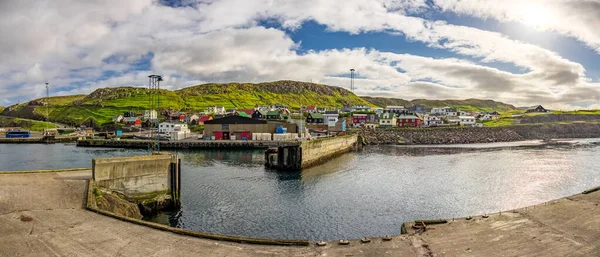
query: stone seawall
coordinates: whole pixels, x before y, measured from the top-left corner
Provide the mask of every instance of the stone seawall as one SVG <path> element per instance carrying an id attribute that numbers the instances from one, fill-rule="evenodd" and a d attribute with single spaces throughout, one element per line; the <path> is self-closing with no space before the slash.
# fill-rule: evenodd
<path id="1" fill-rule="evenodd" d="M 373 129 L 363 129 L 358 133 L 365 138 L 364 143 L 373 145 L 382 144 L 462 144 L 475 143 L 506 142 L 528 140 L 556 138 L 587 138 L 600 137 L 600 123 L 575 123 L 573 124 L 559 124 L 529 125 L 502 127 L 485 127 L 481 128 L 467 127 L 423 128 Z"/>
<path id="2" fill-rule="evenodd" d="M 335 156 L 346 152 L 351 151 L 356 144 L 357 140 L 357 135 L 351 135 L 349 136 L 342 136 L 329 138 L 325 138 L 314 140 L 303 141 L 300 146 L 302 150 L 302 161 L 301 168 L 307 168 L 319 164 L 326 161 Z"/>

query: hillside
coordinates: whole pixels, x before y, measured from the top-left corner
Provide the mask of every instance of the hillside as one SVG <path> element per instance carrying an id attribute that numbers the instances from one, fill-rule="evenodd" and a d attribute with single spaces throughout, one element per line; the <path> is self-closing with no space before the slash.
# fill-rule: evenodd
<path id="1" fill-rule="evenodd" d="M 278 81 L 272 82 L 255 84 L 245 83 L 213 84 L 206 84 L 187 88 L 175 91 L 179 95 L 185 100 L 187 109 L 203 109 L 209 106 L 219 105 L 228 108 L 252 108 L 255 104 L 264 105 L 269 105 L 280 103 L 287 105 L 291 108 L 297 109 L 303 105 L 314 105 L 326 107 L 341 107 L 345 105 L 370 105 L 369 103 L 347 90 L 342 88 L 311 83 L 291 81 Z"/>
<path id="2" fill-rule="evenodd" d="M 383 107 L 389 105 L 393 105 L 410 106 L 418 104 L 423 105 L 427 108 L 441 107 L 450 106 L 462 110 L 485 111 L 499 111 L 499 112 L 512 110 L 516 110 L 515 106 L 491 100 L 472 99 L 460 100 L 435 100 L 417 99 L 410 101 L 402 99 L 363 96 L 362 98 L 374 105 Z"/>
<path id="3" fill-rule="evenodd" d="M 207 84 L 190 87 L 175 91 L 161 90 L 160 99 L 161 109 L 181 110 L 189 112 L 199 112 L 210 106 L 224 106 L 228 108 L 251 108 L 257 104 L 262 105 L 269 105 L 281 103 L 297 109 L 302 105 L 314 105 L 326 107 L 341 107 L 345 105 L 369 105 L 371 104 L 347 90 L 342 88 L 310 83 L 290 81 L 277 81 L 273 82 L 255 84 L 247 83 Z M 51 121 L 67 124 L 92 124 L 97 126 L 111 123 L 111 118 L 130 110 L 140 112 L 149 108 L 148 89 L 141 87 L 119 87 L 117 88 L 104 88 L 98 89 L 88 95 L 63 96 L 50 98 L 48 108 Z M 45 98 L 41 98 L 19 105 L 14 105 L 3 111 L 0 115 L 40 120 L 45 120 L 46 113 Z"/>

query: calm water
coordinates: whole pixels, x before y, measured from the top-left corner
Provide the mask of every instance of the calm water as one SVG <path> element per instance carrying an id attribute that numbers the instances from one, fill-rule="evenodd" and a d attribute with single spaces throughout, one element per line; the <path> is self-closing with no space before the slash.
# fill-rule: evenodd
<path id="1" fill-rule="evenodd" d="M 578 193 L 588 188 L 600 185 L 600 149 L 593 144 L 599 140 L 578 140 L 582 147 L 565 146 L 470 149 L 443 148 L 370 147 L 360 152 L 347 154 L 328 163 L 299 173 L 279 173 L 263 169 L 263 151 L 214 151 L 178 152 L 183 161 L 182 176 L 182 208 L 179 212 L 160 215 L 151 220 L 183 228 L 223 234 L 273 238 L 327 240 L 398 234 L 401 222 L 419 219 L 462 217 L 522 207 Z M 0 170 L 79 167 L 90 166 L 90 158 L 97 156 L 119 156 L 131 154 L 146 154 L 142 151 L 80 148 L 59 145 L 0 145 Z"/>

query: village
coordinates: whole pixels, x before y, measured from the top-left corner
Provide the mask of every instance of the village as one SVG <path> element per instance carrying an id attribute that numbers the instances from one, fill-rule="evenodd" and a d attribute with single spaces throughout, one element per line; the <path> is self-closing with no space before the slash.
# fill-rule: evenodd
<path id="1" fill-rule="evenodd" d="M 152 132 L 158 128 L 158 138 L 171 141 L 191 139 L 212 140 L 248 140 L 275 141 L 302 138 L 344 135 L 354 129 L 365 129 L 422 128 L 462 126 L 463 127 L 483 127 L 483 122 L 500 119 L 501 115 L 498 111 L 486 112 L 479 112 L 468 110 L 459 110 L 448 106 L 428 109 L 421 105 L 409 106 L 388 106 L 384 108 L 367 106 L 348 106 L 341 108 L 330 108 L 313 105 L 303 106 L 298 109 L 292 110 L 282 103 L 269 106 L 261 106 L 257 105 L 248 109 L 227 109 L 223 106 L 214 106 L 206 108 L 204 112 L 198 113 L 187 113 L 169 110 L 164 110 L 159 114 L 154 110 L 147 110 L 142 113 L 130 111 L 118 115 L 113 118 L 116 128 L 114 132 L 102 134 L 108 136 L 121 136 L 123 132 L 128 131 L 134 135 L 138 132 L 136 138 L 145 139 L 156 136 Z M 525 112 L 551 112 L 540 106 L 530 108 Z"/>

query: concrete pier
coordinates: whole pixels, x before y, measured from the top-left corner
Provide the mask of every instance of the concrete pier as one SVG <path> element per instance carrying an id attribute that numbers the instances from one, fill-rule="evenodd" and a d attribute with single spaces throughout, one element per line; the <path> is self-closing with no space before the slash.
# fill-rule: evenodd
<path id="1" fill-rule="evenodd" d="M 161 141 L 160 144 L 161 149 L 243 149 L 265 149 L 272 147 L 291 145 L 298 145 L 299 141 L 253 141 L 231 140 L 212 140 L 208 141 L 204 140 L 190 140 L 174 141 Z M 82 147 L 102 147 L 123 148 L 148 149 L 150 144 L 154 143 L 156 141 L 148 140 L 114 140 L 94 139 L 92 140 L 81 140 L 77 141 L 77 146 Z"/>
<path id="2" fill-rule="evenodd" d="M 537 205 L 506 212 L 491 214 L 486 218 L 475 216 L 471 219 L 448 219 L 446 224 L 429 225 L 425 231 L 408 228 L 406 235 L 392 236 L 388 242 L 380 238 L 371 238 L 371 242 L 362 244 L 360 240 L 349 240 L 349 245 L 339 245 L 337 241 L 327 242 L 326 246 L 275 246 L 242 244 L 185 236 L 123 221 L 84 210 L 87 180 L 91 178 L 91 170 L 86 171 L 51 172 L 20 174 L 0 174 L 0 256 L 233 256 L 420 256 L 490 256 L 600 256 L 600 190 L 576 195 Z"/>
<path id="3" fill-rule="evenodd" d="M 297 144 L 292 144 L 285 146 L 272 147 L 265 151 L 265 163 L 266 167 L 279 170 L 299 170 L 323 163 L 336 156 L 350 151 L 358 146 L 356 134 L 355 135 L 344 136 L 321 138 L 301 141 Z"/>

